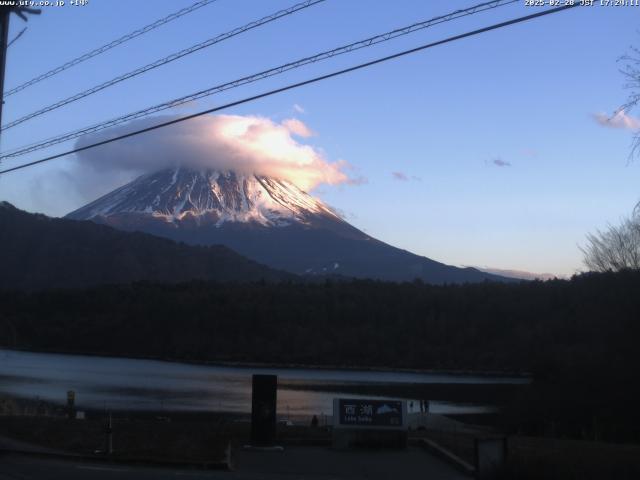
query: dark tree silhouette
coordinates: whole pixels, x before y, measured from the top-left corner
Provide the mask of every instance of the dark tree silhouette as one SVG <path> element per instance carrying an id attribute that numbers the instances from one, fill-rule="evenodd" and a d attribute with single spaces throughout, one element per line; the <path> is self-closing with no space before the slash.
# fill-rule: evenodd
<path id="1" fill-rule="evenodd" d="M 640 269 L 640 215 L 637 207 L 635 214 L 623 220 L 620 225 L 611 225 L 604 231 L 599 230 L 587 235 L 587 244 L 581 248 L 584 255 L 584 263 L 590 270 L 601 272 L 631 269 L 636 270 Z"/>

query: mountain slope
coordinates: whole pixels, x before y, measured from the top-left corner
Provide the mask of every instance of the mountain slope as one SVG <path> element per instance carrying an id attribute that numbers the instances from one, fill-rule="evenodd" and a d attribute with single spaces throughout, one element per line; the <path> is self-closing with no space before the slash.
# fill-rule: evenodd
<path id="1" fill-rule="evenodd" d="M 176 168 L 145 175 L 83 207 L 69 214 L 67 218 L 93 221 L 129 231 L 142 231 L 195 245 L 226 245 L 241 254 L 271 267 L 299 274 L 335 274 L 351 277 L 399 281 L 410 281 L 418 278 L 431 283 L 462 283 L 489 280 L 504 281 L 508 279 L 472 268 L 457 268 L 390 246 L 353 227 L 320 201 L 286 181 L 247 174 Z"/>
<path id="2" fill-rule="evenodd" d="M 293 275 L 273 270 L 249 260 L 222 246 L 196 247 L 182 244 L 143 233 L 129 233 L 93 223 L 51 218 L 22 211 L 5 202 L 0 203 L 0 289 L 32 289 L 81 287 L 101 284 L 126 283 L 141 280 L 168 283 L 174 283 L 196 279 L 219 281 L 243 281 L 292 279 Z"/>

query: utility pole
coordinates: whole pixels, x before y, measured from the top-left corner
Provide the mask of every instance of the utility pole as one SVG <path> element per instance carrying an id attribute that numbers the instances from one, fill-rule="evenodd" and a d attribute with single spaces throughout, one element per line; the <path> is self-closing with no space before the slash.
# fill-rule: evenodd
<path id="1" fill-rule="evenodd" d="M 5 74 L 6 56 L 8 44 L 8 35 L 10 15 L 12 10 L 15 7 L 2 6 L 0 23 L 0 101 L 0 127 L 2 124 L 2 112 L 4 101 L 4 80 Z"/>
<path id="2" fill-rule="evenodd" d="M 4 84 L 6 61 L 8 42 L 8 38 L 10 19 L 10 15 L 12 12 L 16 14 L 25 21 L 29 21 L 25 14 L 39 14 L 42 12 L 38 9 L 34 9 L 26 7 L 14 6 L 0 6 L 0 90 L 0 140 L 1 138 L 2 113 L 4 102 Z"/>

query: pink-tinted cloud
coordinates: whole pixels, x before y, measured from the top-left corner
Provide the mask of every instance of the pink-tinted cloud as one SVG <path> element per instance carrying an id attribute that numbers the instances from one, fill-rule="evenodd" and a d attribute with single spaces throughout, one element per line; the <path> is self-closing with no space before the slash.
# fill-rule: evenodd
<path id="1" fill-rule="evenodd" d="M 294 118 L 283 120 L 282 125 L 285 127 L 293 134 L 297 135 L 304 138 L 306 138 L 316 135 L 306 124 L 299 120 Z"/>
<path id="2" fill-rule="evenodd" d="M 79 153 L 77 157 L 80 161 L 78 165 L 96 172 L 115 175 L 124 172 L 144 173 L 177 165 L 183 165 L 194 168 L 207 168 L 245 172 L 289 180 L 304 190 L 309 190 L 321 184 L 332 185 L 361 182 L 358 178 L 352 179 L 346 172 L 350 167 L 344 160 L 331 161 L 318 149 L 299 142 L 293 135 L 305 137 L 310 131 L 301 121 L 288 121 L 279 123 L 267 118 L 258 116 L 218 115 L 207 115 L 174 125 Z M 173 117 L 157 117 L 132 122 L 125 126 L 83 137 L 78 142 L 78 147 L 168 120 Z"/>
<path id="3" fill-rule="evenodd" d="M 626 114 L 624 111 L 619 111 L 611 117 L 603 113 L 594 114 L 593 118 L 599 125 L 611 128 L 631 130 L 633 131 L 640 130 L 640 119 L 634 117 Z"/>

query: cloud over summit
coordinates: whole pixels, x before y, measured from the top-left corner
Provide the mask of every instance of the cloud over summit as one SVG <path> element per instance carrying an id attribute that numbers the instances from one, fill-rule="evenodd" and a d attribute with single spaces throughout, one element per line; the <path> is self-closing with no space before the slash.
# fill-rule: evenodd
<path id="1" fill-rule="evenodd" d="M 81 152 L 77 153 L 77 163 L 79 168 L 103 174 L 130 173 L 141 174 L 179 165 L 195 168 L 209 168 L 221 170 L 231 170 L 274 177 L 291 181 L 304 190 L 309 190 L 320 184 L 334 185 L 351 182 L 344 170 L 349 166 L 343 161 L 330 162 L 319 149 L 303 143 L 298 139 L 310 137 L 314 134 L 301 120 L 291 118 L 279 123 L 261 116 L 207 115 Z M 170 120 L 176 117 L 166 116 L 133 121 L 127 125 L 81 138 L 76 144 L 80 147 Z"/>

